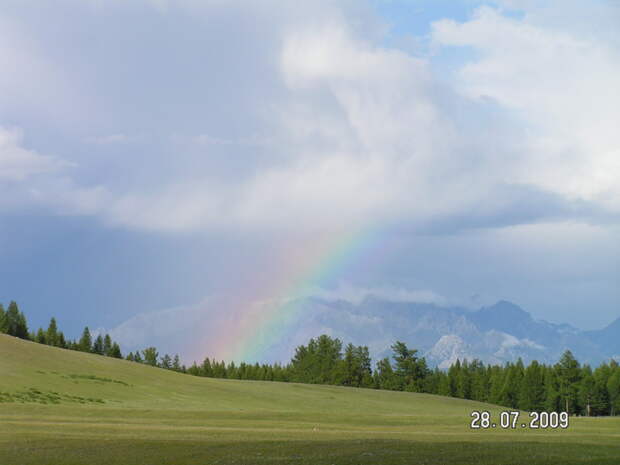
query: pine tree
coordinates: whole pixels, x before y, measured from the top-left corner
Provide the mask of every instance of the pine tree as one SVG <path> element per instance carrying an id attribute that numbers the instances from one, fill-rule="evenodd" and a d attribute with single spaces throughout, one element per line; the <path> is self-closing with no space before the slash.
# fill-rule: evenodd
<path id="1" fill-rule="evenodd" d="M 448 372 L 449 391 L 450 393 L 449 395 L 453 397 L 461 397 L 463 392 L 459 392 L 458 385 L 458 379 L 460 376 L 461 367 L 461 363 L 458 358 L 457 361 L 449 367 Z"/>
<path id="2" fill-rule="evenodd" d="M 78 347 L 80 351 L 85 352 L 92 352 L 92 338 L 88 327 L 85 327 L 83 331 L 82 335 L 78 343 Z"/>
<path id="3" fill-rule="evenodd" d="M 395 390 L 399 390 L 399 382 L 395 374 L 392 366 L 388 357 L 382 359 L 377 362 L 375 374 L 374 378 L 375 385 L 378 389 Z"/>
<path id="4" fill-rule="evenodd" d="M 355 379 L 356 363 L 353 344 L 349 343 L 345 348 L 344 357 L 342 364 L 342 384 L 346 386 L 355 386 Z"/>
<path id="5" fill-rule="evenodd" d="M 57 342 L 57 346 L 63 348 L 68 348 L 68 345 L 65 339 L 63 332 L 58 332 Z"/>
<path id="6" fill-rule="evenodd" d="M 563 404 L 563 411 L 570 413 L 575 413 L 578 408 L 577 402 L 578 398 L 578 384 L 580 380 L 580 369 L 579 362 L 576 360 L 571 352 L 566 350 L 555 367 L 559 384 L 559 394 Z"/>
<path id="7" fill-rule="evenodd" d="M 15 301 L 11 301 L 5 314 L 7 331 L 7 334 L 24 339 L 32 339 L 29 334 L 26 319 L 24 314 L 20 312 L 16 302 Z"/>
<path id="8" fill-rule="evenodd" d="M 19 312 L 18 322 L 18 326 L 17 337 L 24 339 L 31 340 L 34 338 L 29 334 L 28 330 L 27 321 L 25 316 L 23 312 Z"/>
<path id="9" fill-rule="evenodd" d="M 194 376 L 202 376 L 200 368 L 197 365 L 195 361 L 194 361 L 192 365 L 188 368 L 187 373 Z"/>
<path id="10" fill-rule="evenodd" d="M 162 368 L 167 369 L 171 369 L 172 367 L 172 359 L 169 354 L 166 353 L 160 360 L 159 366 Z"/>
<path id="11" fill-rule="evenodd" d="M 144 363 L 148 365 L 155 366 L 157 366 L 158 355 L 159 355 L 155 347 L 149 347 L 143 350 L 142 351 L 142 355 L 144 359 Z"/>
<path id="12" fill-rule="evenodd" d="M 592 416 L 592 405 L 595 393 L 595 380 L 592 374 L 592 371 L 589 365 L 585 365 L 582 367 L 581 380 L 578 387 L 578 394 L 579 404 L 582 408 L 582 413 L 588 416 Z"/>
<path id="13" fill-rule="evenodd" d="M 620 414 L 620 369 L 616 368 L 613 373 L 609 378 L 607 383 L 607 387 L 610 407 L 610 415 L 614 416 Z"/>
<path id="14" fill-rule="evenodd" d="M 371 360 L 369 354 L 368 347 L 364 346 L 355 347 L 350 342 L 345 349 L 344 358 L 341 363 L 340 378 L 339 384 L 358 387 L 363 386 L 370 386 L 372 383 L 372 375 Z"/>
<path id="15" fill-rule="evenodd" d="M 559 389 L 559 383 L 558 378 L 554 369 L 550 367 L 547 367 L 544 374 L 545 396 L 544 410 L 549 411 L 561 412 L 561 399 Z"/>
<path id="16" fill-rule="evenodd" d="M 103 338 L 100 333 L 96 338 L 93 344 L 92 348 L 92 352 L 99 355 L 104 355 L 104 343 Z"/>
<path id="17" fill-rule="evenodd" d="M 106 334 L 103 340 L 103 354 L 107 356 L 111 356 L 112 346 L 113 348 L 111 337 L 107 334 Z"/>
<path id="18" fill-rule="evenodd" d="M 444 396 L 450 396 L 452 395 L 450 387 L 450 381 L 448 376 L 445 372 L 441 372 L 436 368 L 436 375 L 438 379 L 436 394 Z"/>
<path id="19" fill-rule="evenodd" d="M 466 359 L 462 364 L 460 369 L 457 374 L 456 381 L 456 396 L 460 398 L 471 399 L 471 388 L 472 382 L 470 374 L 470 367 Z"/>
<path id="20" fill-rule="evenodd" d="M 486 402 L 488 399 L 490 386 L 489 383 L 489 373 L 482 362 L 478 360 L 474 360 L 470 365 L 471 377 L 471 399 Z"/>
<path id="21" fill-rule="evenodd" d="M 113 342 L 112 345 L 109 355 L 111 357 L 121 359 L 123 358 L 121 353 L 120 346 L 115 342 Z"/>
<path id="22" fill-rule="evenodd" d="M 489 383 L 490 381 L 489 396 L 489 402 L 495 404 L 499 404 L 501 400 L 502 389 L 503 389 L 506 370 L 499 366 L 494 366 L 490 368 Z"/>
<path id="23" fill-rule="evenodd" d="M 54 346 L 59 346 L 57 325 L 56 321 L 54 317 L 52 317 L 49 324 L 48 328 L 46 332 L 46 336 L 47 344 Z"/>
<path id="24" fill-rule="evenodd" d="M 530 411 L 540 411 L 544 409 L 545 394 L 543 378 L 543 371 L 537 361 L 533 361 L 525 370 L 518 401 L 518 407 L 523 410 Z"/>
<path id="25" fill-rule="evenodd" d="M 178 354 L 175 354 L 174 359 L 173 357 L 172 368 L 173 370 L 178 372 L 182 371 L 181 369 L 180 358 Z"/>
<path id="26" fill-rule="evenodd" d="M 201 376 L 208 377 L 213 377 L 213 370 L 211 362 L 209 358 L 205 358 L 202 364 L 201 369 Z"/>
<path id="27" fill-rule="evenodd" d="M 0 333 L 6 333 L 8 329 L 8 323 L 6 315 L 6 313 L 2 304 L 0 302 Z"/>
<path id="28" fill-rule="evenodd" d="M 42 328 L 39 328 L 34 339 L 35 342 L 42 344 L 46 344 L 46 337 L 44 332 Z"/>
<path id="29" fill-rule="evenodd" d="M 522 363 L 520 367 L 516 364 L 508 364 L 506 368 L 506 375 L 500 396 L 500 405 L 501 405 L 513 408 L 517 408 L 518 404 L 518 398 L 521 387 L 522 376 L 520 372 L 522 368 Z"/>
<path id="30" fill-rule="evenodd" d="M 395 362 L 395 373 L 398 380 L 399 390 L 404 390 L 421 392 L 424 380 L 428 373 L 425 358 L 417 358 L 417 350 L 408 348 L 406 344 L 400 341 L 397 341 L 390 347 L 394 353 L 393 358 Z"/>

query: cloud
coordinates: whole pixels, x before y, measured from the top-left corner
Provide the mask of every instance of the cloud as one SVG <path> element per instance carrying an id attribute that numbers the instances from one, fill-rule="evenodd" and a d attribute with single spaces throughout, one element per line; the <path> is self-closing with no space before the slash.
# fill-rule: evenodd
<path id="1" fill-rule="evenodd" d="M 390 302 L 430 303 L 440 306 L 445 306 L 459 304 L 458 302 L 453 302 L 441 295 L 431 290 L 414 290 L 388 286 L 367 288 L 355 286 L 348 284 L 342 284 L 335 289 L 330 290 L 318 288 L 308 291 L 307 297 L 315 297 L 324 298 L 330 300 L 345 300 L 354 304 L 358 304 L 368 297 L 372 297 L 384 300 Z"/>
<path id="2" fill-rule="evenodd" d="M 594 35 L 577 34 L 582 28 L 573 28 L 575 18 L 564 18 L 567 22 L 544 27 L 539 9 L 526 2 L 517 2 L 525 8 L 526 15 L 520 19 L 504 16 L 500 10 L 490 7 L 479 7 L 470 20 L 460 23 L 447 19 L 434 23 L 432 35 L 434 42 L 444 47 L 471 47 L 478 57 L 456 70 L 455 85 L 466 96 L 473 99 L 492 99 L 508 111 L 513 111 L 526 131 L 522 154 L 513 166 L 512 181 L 527 184 L 573 199 L 590 200 L 616 212 L 620 211 L 620 192 L 617 181 L 620 176 L 620 136 L 617 130 L 620 121 L 617 110 L 620 97 L 614 77 L 620 73 L 620 61 L 617 46 Z"/>
<path id="3" fill-rule="evenodd" d="M 329 254 L 327 238 L 352 237 L 369 227 L 378 229 L 377 248 L 341 271 L 327 285 L 351 282 L 351 289 L 337 288 L 331 295 L 357 300 L 370 293 L 389 298 L 455 304 L 479 293 L 481 302 L 507 297 L 551 319 L 563 320 L 565 315 L 580 326 L 597 325 L 616 313 L 619 202 L 618 63 L 617 8 L 608 3 L 499 0 L 463 16 L 461 7 L 434 24 L 428 37 L 412 37 L 416 49 L 395 47 L 400 38 L 390 34 L 380 11 L 365 2 L 321 0 L 313 2 L 191 0 L 93 1 L 63 0 L 39 5 L 11 0 L 0 5 L 0 88 L 0 215 L 33 215 L 43 238 L 51 224 L 86 224 L 107 239 L 95 245 L 85 232 L 66 234 L 59 251 L 67 269 L 82 269 L 78 243 L 96 257 L 89 266 L 101 270 L 105 299 L 85 291 L 78 306 L 142 311 L 154 302 L 197 301 L 214 289 L 241 289 L 255 298 L 283 298 L 281 288 L 255 285 L 273 273 L 303 277 L 309 262 L 294 257 L 314 257 L 317 266 Z M 31 266 L 47 269 L 51 299 L 37 292 L 40 299 L 64 303 L 58 263 L 40 255 Z M 110 327 L 110 320 L 91 323 L 92 318 L 117 318 L 121 310 L 92 313 L 85 323 Z M 16 219 L 12 241 L 30 249 Z M 216 315 L 226 304 L 194 306 Z M 135 265 L 119 274 L 114 263 L 125 263 L 129 255 Z M 145 277 L 155 283 L 144 297 Z M 17 268 L 29 263 L 14 253 Z M 173 315 L 163 314 L 158 324 L 165 325 Z M 134 326 L 149 326 L 147 315 Z M 599 308 L 597 317 L 582 310 Z M 75 282 L 88 278 L 75 271 Z M 195 321 L 192 311 L 180 318 Z M 75 301 L 58 306 L 69 311 Z"/>
<path id="4" fill-rule="evenodd" d="M 135 135 L 134 136 L 121 133 L 116 133 L 107 135 L 91 137 L 87 138 L 87 141 L 94 144 L 100 144 L 104 145 L 109 144 L 120 144 L 133 142 L 138 141 L 143 137 Z"/>
<path id="5" fill-rule="evenodd" d="M 52 157 L 39 154 L 22 146 L 23 132 L 17 128 L 5 128 L 0 126 L 0 182 L 13 181 L 23 181 L 32 176 L 44 173 L 53 173 L 67 166 L 68 164 Z"/>
<path id="6" fill-rule="evenodd" d="M 70 148 L 65 158 L 76 166 L 61 179 L 50 171 L 48 180 L 35 187 L 54 209 L 95 216 L 112 227 L 165 232 L 207 231 L 213 228 L 235 230 L 354 228 L 369 222 L 398 224 L 427 231 L 488 227 L 576 217 L 588 222 L 613 217 L 620 209 L 617 99 L 613 77 L 620 71 L 615 46 L 558 24 L 544 27 L 550 19 L 529 3 L 502 6 L 525 9 L 523 16 L 506 15 L 501 7 L 481 7 L 464 23 L 448 19 L 434 23 L 431 39 L 438 49 L 436 55 L 414 56 L 382 44 L 379 23 L 368 10 L 349 2 L 323 2 L 298 8 L 281 8 L 272 16 L 273 4 L 253 5 L 249 10 L 238 3 L 144 2 L 140 22 L 162 22 L 188 33 L 165 41 L 149 29 L 143 39 L 129 44 L 115 40 L 133 29 L 136 20 L 121 2 L 83 6 L 79 12 L 97 37 L 110 39 L 86 67 L 83 50 L 74 48 L 80 40 L 55 34 L 67 52 L 64 58 L 50 52 L 44 70 L 76 69 L 65 81 L 78 83 L 66 105 L 54 100 L 54 105 L 91 126 L 87 132 L 108 135 L 80 137 L 89 145 Z M 439 75 L 443 51 L 450 47 L 469 47 L 476 52 L 456 68 L 451 80 Z M 13 33 L 17 50 L 23 46 L 27 56 L 45 56 L 45 28 L 37 32 L 30 45 L 22 39 L 30 24 L 25 20 Z M 117 33 L 114 38 L 99 17 L 105 14 L 116 17 Z M 213 20 L 239 28 L 233 39 Z M 85 30 L 69 20 L 67 28 L 79 36 Z M 8 87 L 26 93 L 16 77 Z M 52 87 L 42 82 L 40 92 L 52 95 Z M 120 82 L 112 72 L 128 70 Z M 65 137 L 76 137 L 75 129 L 66 128 Z M 55 71 L 40 71 L 44 75 L 61 76 Z M 139 139 L 128 134 L 153 134 Z M 86 47 L 96 46 L 85 38 Z"/>
<path id="7" fill-rule="evenodd" d="M 23 136 L 23 130 L 19 128 L 7 128 L 0 126 L 0 191 L 2 195 L 0 202 L 0 209 L 13 210 L 28 207 L 42 208 L 47 209 L 52 208 L 58 214 L 67 214 L 90 215 L 95 214 L 105 202 L 106 190 L 100 186 L 84 187 L 78 186 L 71 177 L 71 171 L 77 168 L 75 164 L 66 160 L 47 155 L 43 155 L 34 150 L 24 147 Z"/>

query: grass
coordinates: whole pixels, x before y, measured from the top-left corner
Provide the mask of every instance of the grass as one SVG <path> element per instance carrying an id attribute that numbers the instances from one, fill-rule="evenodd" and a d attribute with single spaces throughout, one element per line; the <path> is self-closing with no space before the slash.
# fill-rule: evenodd
<path id="1" fill-rule="evenodd" d="M 0 334 L 0 465 L 77 465 L 290 464 L 529 464 L 620 464 L 620 418 L 572 418 L 568 430 L 470 430 L 469 425 L 471 410 L 490 410 L 496 419 L 501 408 L 475 402 L 429 395 L 324 386 L 198 378 L 118 360 L 44 346 Z"/>

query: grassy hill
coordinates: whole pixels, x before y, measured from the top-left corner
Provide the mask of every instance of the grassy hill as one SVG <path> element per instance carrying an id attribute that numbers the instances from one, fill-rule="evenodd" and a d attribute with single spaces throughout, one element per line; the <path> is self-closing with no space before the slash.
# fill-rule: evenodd
<path id="1" fill-rule="evenodd" d="M 0 335 L 0 465 L 56 464 L 125 465 L 158 464 L 399 464 L 620 464 L 620 418 L 572 418 L 568 430 L 471 430 L 469 426 L 471 410 L 490 410 L 497 419 L 500 408 L 475 402 L 429 395 L 327 386 L 199 378 L 116 359 L 55 348 Z"/>

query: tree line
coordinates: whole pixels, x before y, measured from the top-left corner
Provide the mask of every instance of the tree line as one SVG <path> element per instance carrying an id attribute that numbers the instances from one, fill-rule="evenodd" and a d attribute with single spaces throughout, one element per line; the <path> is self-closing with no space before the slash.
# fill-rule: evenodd
<path id="1" fill-rule="evenodd" d="M 160 355 L 155 347 L 128 353 L 125 360 L 203 377 L 324 384 L 377 389 L 427 393 L 473 400 L 529 411 L 565 411 L 571 414 L 592 416 L 609 415 L 620 415 L 620 366 L 614 359 L 593 369 L 589 364 L 581 364 L 567 349 L 556 364 L 542 364 L 536 361 L 525 365 L 521 359 L 501 365 L 485 364 L 478 360 L 458 360 L 446 370 L 428 368 L 425 357 L 420 357 L 417 350 L 409 348 L 405 342 L 397 341 L 391 346 L 392 356 L 381 359 L 374 366 L 367 346 L 343 345 L 339 339 L 322 335 L 296 348 L 291 361 L 286 364 L 254 364 L 217 361 L 208 357 L 200 364 L 194 363 L 188 368 L 181 364 L 179 356 Z M 11 302 L 6 311 L 0 303 L 0 332 L 47 345 L 119 358 L 123 358 L 118 344 L 107 335 L 99 335 L 93 340 L 87 326 L 78 341 L 67 340 L 53 317 L 47 329 L 29 333 L 26 318 L 15 302 Z"/>
<path id="2" fill-rule="evenodd" d="M 581 364 L 568 349 L 556 364 L 542 364 L 536 361 L 525 365 L 521 359 L 501 365 L 485 364 L 478 360 L 458 360 L 446 370 L 428 368 L 425 357 L 420 357 L 417 350 L 409 348 L 405 342 L 397 341 L 391 346 L 392 356 L 381 359 L 373 366 L 368 347 L 349 344 L 344 347 L 339 339 L 323 335 L 297 347 L 289 364 L 241 364 L 219 362 L 207 358 L 199 365 L 195 363 L 187 369 L 187 373 L 204 377 L 310 383 L 427 393 L 473 400 L 529 411 L 565 411 L 575 415 L 599 416 L 604 415 L 620 415 L 620 366 L 614 359 L 593 369 L 589 364 Z"/>
<path id="3" fill-rule="evenodd" d="M 99 334 L 96 338 L 92 338 L 89 328 L 85 327 L 79 340 L 71 340 L 66 338 L 63 332 L 58 329 L 56 319 L 52 317 L 47 329 L 40 328 L 35 332 L 30 332 L 28 328 L 27 320 L 23 312 L 20 311 L 16 302 L 11 301 L 5 311 L 4 307 L 0 302 L 0 332 L 23 339 L 32 341 L 38 343 L 66 349 L 91 353 L 123 359 L 119 344 L 114 342 L 108 334 L 103 335 Z"/>

